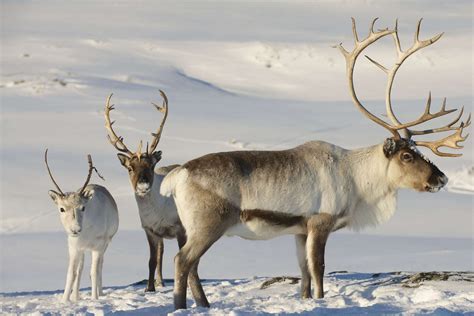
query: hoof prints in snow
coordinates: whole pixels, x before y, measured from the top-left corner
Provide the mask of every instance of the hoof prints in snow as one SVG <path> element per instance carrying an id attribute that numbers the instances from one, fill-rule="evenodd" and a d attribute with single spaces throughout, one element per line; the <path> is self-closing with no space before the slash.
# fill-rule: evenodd
<path id="1" fill-rule="evenodd" d="M 212 305 L 210 309 L 196 307 L 188 292 L 188 310 L 175 312 L 176 315 L 197 314 L 201 315 L 248 314 L 312 314 L 316 312 L 320 315 L 367 314 L 371 315 L 390 314 L 448 313 L 463 314 L 474 309 L 472 282 L 474 278 L 474 272 L 437 272 L 415 273 L 398 272 L 388 273 L 350 273 L 342 271 L 328 274 L 325 281 L 325 299 L 299 299 L 299 277 L 255 278 L 231 280 L 204 280 L 204 288 Z M 97 313 L 146 313 L 162 315 L 173 312 L 173 280 L 165 280 L 165 287 L 157 289 L 156 293 L 145 293 L 142 281 L 129 286 L 107 288 L 104 296 L 97 301 L 91 301 L 88 289 L 81 290 L 81 300 L 76 303 L 64 304 L 60 302 L 62 291 L 42 292 L 2 293 L 0 307 L 3 313 L 61 313 L 74 314 Z"/>

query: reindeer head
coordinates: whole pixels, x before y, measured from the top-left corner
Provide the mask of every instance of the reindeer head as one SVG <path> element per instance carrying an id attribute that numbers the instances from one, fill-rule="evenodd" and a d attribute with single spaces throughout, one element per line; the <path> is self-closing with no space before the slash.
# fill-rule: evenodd
<path id="1" fill-rule="evenodd" d="M 59 192 L 52 190 L 48 192 L 53 201 L 57 206 L 60 213 L 60 218 L 63 226 L 68 235 L 72 237 L 77 237 L 82 230 L 83 224 L 83 218 L 87 210 L 87 204 L 94 194 L 94 189 L 87 189 L 93 170 L 96 170 L 92 163 L 91 155 L 88 155 L 89 171 L 86 181 L 82 187 L 77 192 L 68 192 L 64 193 L 60 188 L 54 179 L 50 170 L 47 160 L 47 154 L 48 150 L 46 148 L 45 155 L 45 161 L 48 172 L 53 183 Z"/>
<path id="2" fill-rule="evenodd" d="M 352 19 L 352 26 L 355 48 L 350 52 L 343 48 L 341 44 L 337 46 L 345 57 L 347 74 L 351 96 L 356 107 L 368 118 L 391 132 L 393 137 L 386 140 L 383 145 L 383 152 L 388 162 L 387 176 L 395 188 L 410 188 L 420 191 L 436 192 L 446 184 L 448 180 L 446 176 L 427 158 L 418 150 L 417 146 L 425 146 L 438 156 L 447 157 L 457 157 L 462 155 L 438 151 L 441 146 L 456 149 L 464 148 L 458 143 L 467 139 L 468 135 L 462 136 L 463 129 L 470 125 L 470 113 L 467 120 L 461 122 L 456 126 L 463 114 L 463 107 L 455 119 L 443 127 L 423 130 L 413 130 L 409 128 L 449 114 L 458 109 L 446 110 L 446 100 L 445 98 L 440 110 L 434 113 L 430 113 L 431 103 L 431 93 L 430 93 L 423 113 L 418 119 L 405 123 L 401 123 L 392 111 L 391 94 L 393 82 L 399 68 L 408 57 L 417 51 L 436 42 L 443 34 L 439 34 L 427 40 L 419 40 L 419 34 L 422 19 L 418 22 L 413 45 L 404 52 L 401 48 L 398 32 L 397 23 L 392 31 L 388 28 L 374 32 L 374 25 L 377 19 L 372 22 L 369 34 L 365 39 L 359 41 L 354 19 Z M 355 91 L 353 77 L 355 63 L 360 53 L 371 44 L 383 37 L 392 34 L 396 46 L 397 58 L 394 66 L 389 69 L 367 56 L 365 57 L 388 75 L 385 100 L 387 115 L 393 124 L 388 123 L 371 113 L 360 103 Z M 411 137 L 416 136 L 451 131 L 455 132 L 439 140 L 433 141 L 414 141 Z M 404 132 L 405 137 L 401 137 L 399 130 Z"/>
<path id="3" fill-rule="evenodd" d="M 154 170 L 156 163 L 160 161 L 161 157 L 161 151 L 155 151 L 155 150 L 160 139 L 164 124 L 168 114 L 168 101 L 164 92 L 160 90 L 160 93 L 163 99 L 163 103 L 161 107 L 154 103 L 152 103 L 158 111 L 164 113 L 164 115 L 160 125 L 156 133 L 152 133 L 153 139 L 152 143 L 150 147 L 147 145 L 146 151 L 143 153 L 141 152 L 142 146 L 142 142 L 140 141 L 137 152 L 132 152 L 127 148 L 123 142 L 123 137 L 118 137 L 111 126 L 115 123 L 110 121 L 110 111 L 114 109 L 114 105 L 110 105 L 110 101 L 112 94 L 107 99 L 105 110 L 105 114 L 106 128 L 108 132 L 108 138 L 112 145 L 120 152 L 117 155 L 121 163 L 128 171 L 130 180 L 133 188 L 136 195 L 140 196 L 144 196 L 149 193 L 152 187 L 154 178 Z"/>

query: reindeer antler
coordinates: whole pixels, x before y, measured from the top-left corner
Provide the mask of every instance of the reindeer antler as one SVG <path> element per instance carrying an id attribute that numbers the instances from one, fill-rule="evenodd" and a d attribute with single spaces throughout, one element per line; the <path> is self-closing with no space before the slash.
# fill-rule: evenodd
<path id="1" fill-rule="evenodd" d="M 108 132 L 108 138 L 112 145 L 119 151 L 125 153 L 130 157 L 134 156 L 140 157 L 142 148 L 142 141 L 140 141 L 137 151 L 134 153 L 127 148 L 123 142 L 123 137 L 117 136 L 113 130 L 112 126 L 115 122 L 110 120 L 110 111 L 115 110 L 114 105 L 110 105 L 110 100 L 112 96 L 111 93 L 107 99 L 104 115 L 106 123 L 105 126 Z M 168 112 L 168 100 L 166 94 L 161 90 L 159 90 L 163 100 L 162 107 L 152 102 L 151 104 L 160 112 L 164 113 L 162 120 L 156 133 L 150 133 L 154 137 L 150 147 L 149 147 L 147 142 L 147 147 L 146 151 L 149 155 L 154 152 L 159 142 L 163 128 L 167 118 Z"/>
<path id="2" fill-rule="evenodd" d="M 409 129 L 409 128 L 446 115 L 455 111 L 458 109 L 445 110 L 446 100 L 444 100 L 441 109 L 437 112 L 431 114 L 431 92 L 429 95 L 425 109 L 421 116 L 416 120 L 405 123 L 401 123 L 395 115 L 393 111 L 391 100 L 391 93 L 394 79 L 398 70 L 407 58 L 417 51 L 434 43 L 444 34 L 442 33 L 437 35 L 427 40 L 420 40 L 419 36 L 422 18 L 418 22 L 413 45 L 404 52 L 401 48 L 400 41 L 398 35 L 398 21 L 396 21 L 394 30 L 387 29 L 376 32 L 373 31 L 374 24 L 377 19 L 373 21 L 370 29 L 370 33 L 366 39 L 359 41 L 354 20 L 352 17 L 352 27 L 354 36 L 355 46 L 352 52 L 348 52 L 339 44 L 339 48 L 345 57 L 346 61 L 347 73 L 352 99 L 358 108 L 370 119 L 390 131 L 397 140 L 401 138 L 399 131 L 403 130 L 406 137 L 408 139 L 415 135 L 419 135 L 456 130 L 453 134 L 440 140 L 431 142 L 421 141 L 414 141 L 416 145 L 430 148 L 435 154 L 440 156 L 455 157 L 463 155 L 446 153 L 438 151 L 439 147 L 448 147 L 456 149 L 463 148 L 457 143 L 466 140 L 467 136 L 463 137 L 462 132 L 464 128 L 470 125 L 470 114 L 466 121 L 459 124 L 459 126 L 453 126 L 461 119 L 463 112 L 463 107 L 456 119 L 444 126 L 440 128 L 418 131 Z M 366 58 L 387 74 L 388 78 L 386 90 L 386 107 L 387 115 L 392 122 L 392 125 L 382 120 L 371 113 L 361 104 L 356 95 L 353 80 L 353 75 L 355 63 L 358 56 L 364 49 L 374 42 L 389 34 L 393 35 L 397 53 L 397 60 L 391 69 L 386 68 L 378 62 L 366 56 Z"/>
<path id="3" fill-rule="evenodd" d="M 97 169 L 93 166 L 92 159 L 90 154 L 87 155 L 89 168 L 87 179 L 86 177 L 86 181 L 83 186 L 79 192 L 79 194 L 82 194 L 89 183 L 90 180 L 92 175 L 92 173 L 94 170 L 103 181 L 104 179 L 100 174 Z"/>
<path id="4" fill-rule="evenodd" d="M 45 155 L 44 157 L 46 166 L 50 177 L 52 181 L 56 188 L 63 197 L 65 195 L 56 182 L 53 177 L 50 169 L 48 163 L 47 159 L 48 149 L 45 150 Z"/>
<path id="5" fill-rule="evenodd" d="M 367 110 L 361 103 L 358 98 L 355 91 L 353 75 L 356 61 L 360 53 L 367 47 L 381 38 L 394 32 L 394 30 L 385 29 L 378 31 L 374 31 L 374 25 L 378 18 L 374 19 L 369 30 L 369 35 L 365 39 L 360 41 L 357 33 L 355 19 L 351 17 L 352 21 L 352 28 L 354 39 L 354 49 L 350 52 L 345 49 L 342 45 L 342 43 L 336 46 L 344 56 L 346 61 L 346 69 L 350 92 L 354 103 L 363 114 L 376 123 L 389 130 L 393 134 L 395 138 L 400 138 L 400 134 L 387 123 Z"/>
<path id="6" fill-rule="evenodd" d="M 107 97 L 106 105 L 104 113 L 106 123 L 105 126 L 108 132 L 107 138 L 108 138 L 111 143 L 117 150 L 126 154 L 130 156 L 130 157 L 134 155 L 126 146 L 123 142 L 123 137 L 117 136 L 112 127 L 112 125 L 116 122 L 110 120 L 110 111 L 115 110 L 114 105 L 110 105 L 110 100 L 113 94 L 110 94 L 108 98 Z"/>
<path id="7" fill-rule="evenodd" d="M 162 131 L 168 115 L 168 100 L 166 94 L 161 90 L 159 90 L 160 94 L 163 98 L 163 102 L 161 107 L 158 105 L 152 102 L 152 103 L 159 112 L 164 113 L 161 123 L 156 133 L 151 133 L 151 134 L 154 138 L 152 142 L 151 147 L 147 150 L 148 154 L 152 154 L 155 150 L 159 141 L 160 140 Z"/>

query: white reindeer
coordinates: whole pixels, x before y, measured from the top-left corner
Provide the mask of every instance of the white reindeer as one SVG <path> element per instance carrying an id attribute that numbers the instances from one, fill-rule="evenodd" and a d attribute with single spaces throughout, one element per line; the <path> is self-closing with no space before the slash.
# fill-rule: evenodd
<path id="1" fill-rule="evenodd" d="M 113 123 L 110 119 L 110 111 L 114 110 L 114 105 L 110 105 L 111 94 L 107 99 L 104 113 L 105 117 L 105 126 L 108 132 L 108 138 L 112 145 L 119 151 L 117 155 L 121 163 L 128 171 L 130 180 L 138 207 L 142 227 L 145 231 L 149 246 L 148 277 L 146 292 L 155 292 L 155 285 L 163 286 L 162 268 L 163 250 L 164 252 L 163 238 L 170 239 L 177 238 L 179 248 L 183 246 L 186 240 L 186 236 L 182 227 L 173 198 L 160 195 L 160 186 L 165 176 L 178 165 L 167 166 L 154 169 L 161 158 L 161 151 L 155 151 L 160 139 L 168 113 L 168 100 L 164 92 L 160 90 L 163 101 L 162 107 L 152 103 L 157 110 L 165 114 L 156 133 L 152 133 L 153 140 L 144 153 L 141 152 L 142 142 L 140 142 L 136 152 L 130 151 L 123 142 L 123 137 L 117 136 L 112 127 Z M 205 299 L 205 295 L 200 283 L 197 268 L 192 270 L 189 276 L 191 289 L 194 297 L 200 300 Z M 155 283 L 155 269 L 158 277 Z"/>
<path id="2" fill-rule="evenodd" d="M 92 253 L 92 262 L 90 274 L 92 286 L 91 299 L 97 299 L 102 293 L 102 275 L 104 254 L 112 238 L 118 230 L 119 220 L 117 206 L 112 196 L 105 187 L 93 184 L 88 185 L 93 170 L 96 170 L 92 163 L 91 155 L 88 155 L 89 171 L 85 184 L 76 192 L 63 192 L 54 179 L 50 170 L 47 160 L 47 149 L 45 155 L 45 162 L 50 177 L 58 192 L 50 190 L 49 195 L 57 206 L 59 211 L 61 221 L 68 237 L 69 263 L 65 288 L 62 300 L 66 302 L 71 299 L 76 302 L 79 298 L 79 289 L 84 260 L 84 254 L 87 249 Z"/>
<path id="3" fill-rule="evenodd" d="M 406 123 L 400 123 L 391 109 L 391 89 L 394 78 L 400 66 L 411 54 L 437 41 L 441 34 L 427 40 L 419 40 L 420 21 L 417 27 L 414 44 L 405 51 L 401 51 L 397 28 L 374 31 L 374 19 L 369 34 L 364 40 L 359 40 L 353 19 L 353 31 L 356 47 L 350 52 L 339 46 L 346 60 L 349 87 L 354 104 L 366 116 L 389 131 L 393 136 L 380 144 L 366 148 L 347 150 L 332 144 L 319 141 L 312 141 L 292 149 L 280 151 L 251 151 L 229 152 L 210 154 L 190 161 L 170 172 L 162 182 L 161 194 L 174 196 L 180 218 L 187 235 L 187 242 L 175 257 L 175 274 L 174 303 L 176 309 L 186 308 L 186 279 L 191 268 L 195 269 L 200 257 L 223 235 L 235 235 L 248 239 L 266 239 L 285 234 L 296 235 L 298 260 L 302 273 L 302 283 L 301 294 L 303 298 L 311 298 L 311 278 L 316 286 L 315 297 L 323 298 L 324 255 L 327 238 L 331 232 L 344 227 L 359 229 L 384 222 L 390 218 L 396 209 L 397 190 L 401 188 L 409 188 L 421 191 L 436 192 L 447 183 L 448 179 L 440 170 L 417 150 L 416 146 L 426 146 L 439 156 L 460 156 L 456 154 L 440 152 L 438 147 L 463 148 L 457 144 L 467 138 L 462 136 L 462 130 L 470 124 L 470 118 L 456 126 L 462 115 L 462 110 L 456 119 L 444 127 L 424 130 L 413 130 L 409 128 L 456 111 L 445 109 L 445 102 L 439 112 L 431 113 L 429 97 L 424 113 L 416 120 Z M 386 122 L 367 111 L 357 98 L 353 82 L 353 71 L 357 57 L 369 45 L 387 35 L 393 35 L 397 51 L 397 61 L 391 70 L 370 59 L 388 75 L 386 98 L 387 114 L 393 124 Z M 438 141 L 413 141 L 412 136 L 449 131 L 456 132 Z M 195 301 L 200 306 L 208 306 L 207 300 Z M 404 130 L 405 138 L 401 137 L 399 130 Z"/>

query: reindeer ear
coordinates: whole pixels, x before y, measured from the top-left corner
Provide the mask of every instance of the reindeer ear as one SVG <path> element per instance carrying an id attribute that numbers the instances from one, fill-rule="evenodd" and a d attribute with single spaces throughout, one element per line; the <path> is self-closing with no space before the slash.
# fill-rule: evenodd
<path id="1" fill-rule="evenodd" d="M 58 199 L 60 195 L 59 193 L 53 190 L 49 190 L 48 193 L 52 200 L 57 204 Z"/>
<path id="2" fill-rule="evenodd" d="M 161 159 L 162 152 L 161 151 L 157 151 L 152 154 L 153 164 L 154 165 L 160 161 Z"/>
<path id="3" fill-rule="evenodd" d="M 130 160 L 128 156 L 120 153 L 118 153 L 117 156 L 121 163 L 124 167 L 128 168 L 129 164 L 129 160 Z"/>
<path id="4" fill-rule="evenodd" d="M 396 140 L 392 138 L 387 138 L 384 143 L 383 148 L 384 155 L 388 158 L 392 157 L 399 149 L 399 146 Z"/>
<path id="5" fill-rule="evenodd" d="M 90 190 L 84 190 L 83 194 L 82 192 L 83 197 L 88 198 L 86 199 L 91 199 L 94 194 L 94 190 L 92 189 Z"/>

